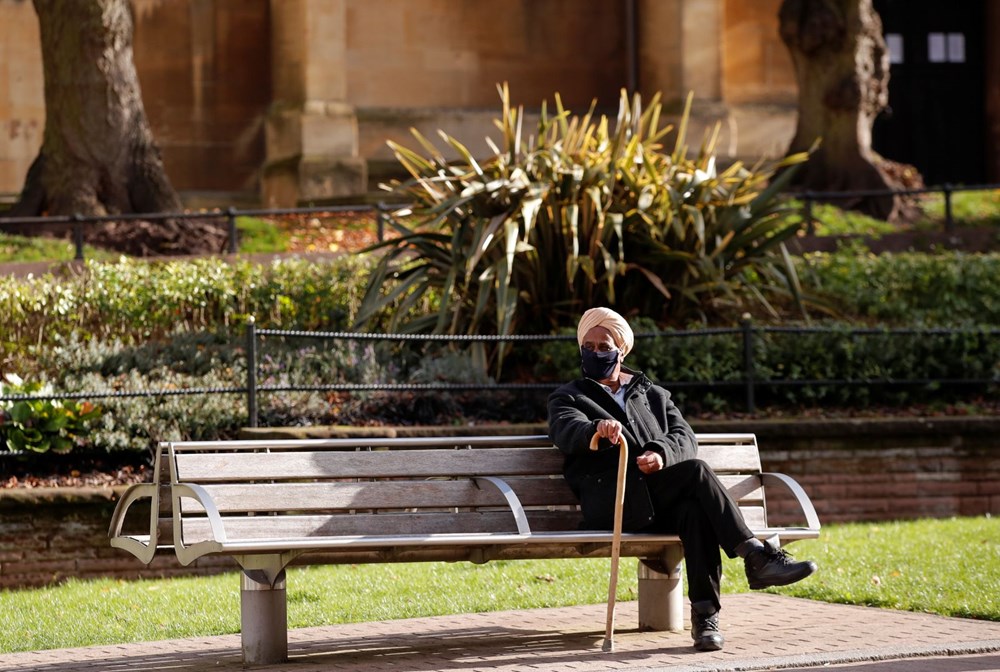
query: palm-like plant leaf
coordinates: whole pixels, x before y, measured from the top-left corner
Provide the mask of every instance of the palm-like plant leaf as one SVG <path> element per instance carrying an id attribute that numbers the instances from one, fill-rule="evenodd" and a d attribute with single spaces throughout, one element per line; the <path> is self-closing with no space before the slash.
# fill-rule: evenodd
<path id="1" fill-rule="evenodd" d="M 706 132 L 694 157 L 688 157 L 688 133 L 692 96 L 687 97 L 669 155 L 661 147 L 674 128 L 662 122 L 663 112 L 658 95 L 644 106 L 640 97 L 621 94 L 616 119 L 596 115 L 596 101 L 583 116 L 572 115 L 557 93 L 552 110 L 544 102 L 533 135 L 524 137 L 524 109 L 512 105 L 507 84 L 500 85 L 501 117 L 494 123 L 501 137 L 487 140 L 493 154 L 476 158 L 466 146 L 443 131 L 439 134 L 454 158 L 447 160 L 443 151 L 414 130 L 413 134 L 424 154 L 391 142 L 390 147 L 411 179 L 386 186 L 414 204 L 412 224 L 392 223 L 398 237 L 377 247 L 385 255 L 373 273 L 359 313 L 362 322 L 377 319 L 387 310 L 397 310 L 396 324 L 457 333 L 513 333 L 519 331 L 551 331 L 592 304 L 605 304 L 663 321 L 711 313 L 715 301 L 733 305 L 749 300 L 773 311 L 768 294 L 800 296 L 801 291 L 783 244 L 798 232 L 798 225 L 787 223 L 778 195 L 794 166 L 808 157 L 800 154 L 748 168 L 738 161 L 717 173 L 715 151 L 720 131 L 718 123 Z M 433 304 L 434 320 L 416 312 Z"/>

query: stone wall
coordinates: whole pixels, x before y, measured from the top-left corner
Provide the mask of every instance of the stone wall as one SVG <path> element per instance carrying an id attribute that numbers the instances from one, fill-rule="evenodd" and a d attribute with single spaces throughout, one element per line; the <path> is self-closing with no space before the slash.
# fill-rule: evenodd
<path id="1" fill-rule="evenodd" d="M 823 523 L 1000 514 L 1000 418 L 910 418 L 893 420 L 695 422 L 698 432 L 752 431 L 757 434 L 764 469 L 793 475 L 809 495 Z M 42 585 L 73 577 L 113 576 L 125 579 L 215 573 L 235 568 L 230 559 L 201 559 L 191 567 L 180 567 L 171 554 L 158 555 L 148 568 L 125 552 L 108 546 L 107 532 L 114 505 L 122 489 L 0 490 L 0 589 Z M 768 492 L 770 524 L 794 524 L 789 498 Z M 310 428 L 295 430 L 258 430 L 253 436 L 291 437 L 333 435 L 336 429 Z M 537 433 L 546 431 L 541 425 L 509 429 L 508 433 Z"/>

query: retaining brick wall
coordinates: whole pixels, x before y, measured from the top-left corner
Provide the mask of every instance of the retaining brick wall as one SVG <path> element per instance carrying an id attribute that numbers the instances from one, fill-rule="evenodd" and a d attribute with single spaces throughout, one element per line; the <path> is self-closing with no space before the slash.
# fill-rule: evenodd
<path id="1" fill-rule="evenodd" d="M 236 569 L 235 563 L 230 558 L 202 558 L 188 567 L 179 566 L 174 555 L 158 555 L 148 567 L 128 553 L 110 546 L 108 540 L 109 523 L 116 502 L 124 488 L 62 488 L 58 489 L 34 489 L 0 490 L 0 590 L 52 584 L 73 577 L 85 579 L 110 576 L 123 579 L 156 578 L 169 576 L 216 573 Z"/>
<path id="2" fill-rule="evenodd" d="M 818 421 L 772 421 L 729 423 L 693 423 L 698 432 L 748 431 L 757 433 L 764 470 L 792 475 L 808 493 L 823 523 L 1000 514 L 1000 418 Z M 71 577 L 88 578 L 107 576 L 129 579 L 215 573 L 236 569 L 229 558 L 202 558 L 189 567 L 181 567 L 171 554 L 158 555 L 148 568 L 126 552 L 109 546 L 107 532 L 114 506 L 123 489 L 0 490 L 0 589 L 45 585 Z M 794 524 L 790 499 L 769 490 L 768 501 L 771 525 Z M 542 427 L 534 426 L 507 433 L 544 433 Z M 309 428 L 309 435 L 317 436 L 317 428 Z M 285 432 L 284 438 L 297 435 Z"/>
<path id="3" fill-rule="evenodd" d="M 792 475 L 809 495 L 823 523 L 1000 514 L 1000 418 L 920 418 L 899 420 L 860 421 L 774 422 L 744 423 L 746 430 L 757 433 L 763 469 Z M 791 524 L 789 498 L 768 492 L 769 524 Z"/>

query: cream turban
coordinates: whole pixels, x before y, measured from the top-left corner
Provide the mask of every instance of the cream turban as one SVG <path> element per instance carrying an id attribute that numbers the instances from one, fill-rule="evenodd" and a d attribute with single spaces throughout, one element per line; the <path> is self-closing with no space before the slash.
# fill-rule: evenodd
<path id="1" fill-rule="evenodd" d="M 624 356 L 632 349 L 634 342 L 634 335 L 632 329 L 623 317 L 609 308 L 600 307 L 587 310 L 580 319 L 577 332 L 579 346 L 583 345 L 585 335 L 594 327 L 604 327 L 610 332 L 615 343 Z"/>

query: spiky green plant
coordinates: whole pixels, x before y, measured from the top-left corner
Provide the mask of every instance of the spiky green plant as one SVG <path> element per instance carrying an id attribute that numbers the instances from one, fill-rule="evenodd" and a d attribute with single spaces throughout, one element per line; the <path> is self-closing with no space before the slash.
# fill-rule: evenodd
<path id="1" fill-rule="evenodd" d="M 506 84 L 501 87 L 500 147 L 487 137 L 493 155 L 478 161 L 460 141 L 440 130 L 440 137 L 460 158 L 454 161 L 418 131 L 412 131 L 423 153 L 392 142 L 388 143 L 411 178 L 385 186 L 414 205 L 407 222 L 391 222 L 399 237 L 374 247 L 386 250 L 370 281 L 359 314 L 359 325 L 393 310 L 392 329 L 460 334 L 548 332 L 574 320 L 581 310 L 594 305 L 610 305 L 625 313 L 637 313 L 662 321 L 711 313 L 726 302 L 764 301 L 770 293 L 796 294 L 797 282 L 782 245 L 800 226 L 784 222 L 777 193 L 786 177 L 773 178 L 777 170 L 806 160 L 804 153 L 748 168 L 739 162 L 717 173 L 714 150 L 719 128 L 706 137 L 694 159 L 688 156 L 686 134 L 690 96 L 678 128 L 672 153 L 664 153 L 661 143 L 674 128 L 661 124 L 662 108 L 657 95 L 644 110 L 639 96 L 621 95 L 617 120 L 595 116 L 596 101 L 582 118 L 569 113 L 556 94 L 554 115 L 543 102 L 536 133 L 525 136 L 523 109 L 513 107 Z M 411 308 L 432 294 L 440 301 L 435 312 L 414 318 Z"/>

